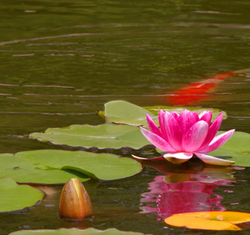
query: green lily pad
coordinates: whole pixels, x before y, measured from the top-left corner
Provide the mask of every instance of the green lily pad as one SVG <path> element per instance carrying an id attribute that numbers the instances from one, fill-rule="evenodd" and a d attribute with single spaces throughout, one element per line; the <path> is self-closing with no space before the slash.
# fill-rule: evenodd
<path id="1" fill-rule="evenodd" d="M 80 172 L 92 178 L 104 180 L 111 180 L 125 178 L 137 174 L 142 170 L 142 165 L 135 160 L 131 158 L 123 157 L 118 157 L 117 155 L 104 153 L 100 154 L 90 153 L 92 152 L 76 151 L 54 150 L 38 150 L 34 151 L 20 152 L 15 155 L 31 162 L 34 164 L 43 165 L 52 169 L 74 170 L 75 171 Z"/>
<path id="2" fill-rule="evenodd" d="M 15 155 L 7 154 L 0 154 L 0 177 L 9 177 L 18 182 L 24 183 L 57 184 L 64 183 L 71 179 L 76 177 L 82 182 L 91 178 L 103 180 L 114 180 L 129 177 L 138 173 L 142 170 L 142 165 L 132 158 L 119 157 L 112 154 L 98 154 L 79 151 L 49 150 L 37 150 L 33 151 L 28 151 L 16 153 Z"/>
<path id="3" fill-rule="evenodd" d="M 250 144 L 249 146 L 250 140 L 250 134 L 243 132 L 239 132 L 235 131 L 231 138 L 223 145 L 219 148 L 213 151 L 208 153 L 208 154 L 212 156 L 219 157 L 232 161 L 236 161 L 234 165 L 245 167 L 250 167 Z M 223 131 L 218 131 L 217 135 L 224 133 Z M 157 149 L 158 153 L 163 154 L 165 153 Z"/>
<path id="4" fill-rule="evenodd" d="M 35 164 L 31 162 L 24 158 L 21 158 L 16 155 L 10 154 L 0 154 L 0 177 L 8 177 L 20 183 L 25 183 L 48 184 L 61 184 L 66 182 L 72 178 L 77 177 L 82 182 L 86 181 L 90 179 L 89 177 L 78 172 L 71 172 L 59 169 L 52 169 L 43 165 Z M 33 150 L 34 154 L 37 152 Z M 77 175 L 74 173 L 78 173 Z"/>
<path id="5" fill-rule="evenodd" d="M 101 235 L 143 235 L 142 233 L 134 232 L 120 231 L 116 229 L 112 228 L 105 230 L 99 230 L 92 228 L 90 228 L 82 230 L 74 228 L 70 229 L 66 229 L 50 230 L 23 230 L 10 233 L 9 235 L 33 235 L 37 234 L 42 235 Z"/>
<path id="6" fill-rule="evenodd" d="M 161 106 L 141 107 L 123 100 L 116 100 L 107 103 L 103 106 L 105 107 L 104 113 L 100 112 L 100 116 L 105 116 L 106 121 L 112 123 L 120 123 L 134 125 L 147 125 L 146 117 L 146 113 L 148 113 L 153 119 L 157 124 L 158 122 L 158 116 L 157 116 L 160 109 L 171 112 L 174 111 L 181 113 L 185 109 L 199 113 L 205 110 L 209 111 L 210 109 L 213 113 L 213 119 L 214 119 L 221 113 L 220 110 L 216 109 L 207 108 L 185 107 L 163 106 Z M 227 116 L 225 112 L 222 113 L 224 113 L 223 117 L 226 118 Z"/>
<path id="7" fill-rule="evenodd" d="M 96 147 L 100 149 L 110 148 L 119 149 L 123 147 L 127 147 L 135 149 L 139 149 L 150 144 L 142 134 L 137 126 L 142 125 L 147 125 L 146 114 L 149 113 L 157 124 L 158 120 L 158 117 L 147 110 L 143 108 L 125 101 L 121 101 L 112 101 L 105 104 L 105 115 L 107 122 L 124 123 L 131 125 L 122 125 L 104 124 L 96 126 L 86 125 L 72 125 L 68 127 L 60 128 L 49 128 L 43 133 L 31 133 L 29 137 L 44 142 L 50 142 L 57 145 L 65 145 L 75 147 L 80 147 L 87 148 Z M 162 108 L 171 111 L 175 110 L 179 112 L 183 111 L 185 108 L 176 108 L 169 106 L 170 107 L 163 106 L 165 107 L 151 107 L 151 111 Z M 219 110 L 213 110 L 215 118 L 219 113 Z M 202 112 L 204 109 L 192 109 L 198 112 Z"/>
<path id="8" fill-rule="evenodd" d="M 150 144 L 146 139 L 141 133 L 138 127 L 126 125 L 121 125 L 103 124 L 98 126 L 84 125 L 72 125 L 68 127 L 64 128 L 49 128 L 43 133 L 34 133 L 30 134 L 30 138 L 39 140 L 45 142 L 50 142 L 54 144 L 61 145 L 66 145 L 76 147 L 82 147 L 87 148 L 96 147 L 100 149 L 110 148 L 119 149 L 123 147 L 128 147 L 136 149 L 139 149 L 146 145 Z"/>
<path id="9" fill-rule="evenodd" d="M 229 160 L 235 161 L 235 165 L 246 167 L 250 167 L 250 144 L 249 146 L 250 140 L 250 134 L 242 132 L 235 132 L 231 138 L 221 147 L 212 152 L 209 153 L 209 155 L 216 156 L 230 156 Z M 219 134 L 223 132 L 218 132 L 218 134 Z"/>
<path id="10" fill-rule="evenodd" d="M 134 125 L 147 125 L 146 118 L 146 114 L 149 113 L 153 118 L 157 117 L 147 110 L 141 107 L 123 100 L 114 100 L 116 101 L 111 101 L 107 103 L 105 103 L 104 108 L 105 108 L 104 112 L 105 118 L 107 122 L 122 123 Z"/>
<path id="11" fill-rule="evenodd" d="M 198 114 L 205 110 L 208 111 L 212 111 L 213 115 L 212 116 L 212 121 L 221 113 L 223 113 L 223 119 L 227 119 L 227 113 L 218 109 L 211 108 L 207 108 L 189 107 L 185 107 L 163 106 L 146 106 L 148 107 L 144 107 L 144 108 L 152 113 L 152 114 L 157 115 L 158 115 L 160 109 L 161 110 L 171 112 L 175 111 L 179 113 L 183 112 L 186 109 L 193 112 L 197 112 Z"/>
<path id="12" fill-rule="evenodd" d="M 0 178 L 0 212 L 7 212 L 21 210 L 27 207 L 30 207 L 37 203 L 38 201 L 42 200 L 44 196 L 42 192 L 30 186 L 26 185 L 18 185 L 16 182 L 9 178 Z"/>

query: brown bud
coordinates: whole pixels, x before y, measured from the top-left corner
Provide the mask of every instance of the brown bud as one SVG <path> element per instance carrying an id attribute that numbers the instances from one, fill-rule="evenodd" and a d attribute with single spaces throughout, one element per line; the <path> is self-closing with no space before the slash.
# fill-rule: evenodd
<path id="1" fill-rule="evenodd" d="M 68 220 L 83 220 L 83 219 L 91 217 L 92 213 L 92 206 L 89 195 L 88 194 L 84 186 L 77 178 L 72 178 L 74 179 L 69 180 L 64 186 L 61 194 L 59 208 L 60 218 Z"/>

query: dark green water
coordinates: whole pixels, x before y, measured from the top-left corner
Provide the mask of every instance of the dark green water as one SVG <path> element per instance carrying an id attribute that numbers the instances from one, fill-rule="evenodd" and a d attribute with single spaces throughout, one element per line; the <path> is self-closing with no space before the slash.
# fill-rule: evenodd
<path id="1" fill-rule="evenodd" d="M 208 0 L 130 1 L 113 0 L 93 1 L 50 1 L 42 0 L 38 1 L 6 0 L 0 3 L 0 131 L 0 152 L 4 153 L 57 147 L 27 139 L 28 134 L 35 131 L 43 131 L 49 127 L 61 127 L 73 124 L 98 124 L 104 121 L 98 117 L 97 112 L 102 109 L 105 102 L 118 99 L 123 99 L 139 105 L 168 105 L 167 97 L 175 90 L 191 83 L 208 78 L 221 73 L 250 68 L 250 19 L 249 10 L 250 4 L 249 0 L 223 1 Z M 0 234 L 7 234 L 13 231 L 27 228 L 31 229 L 69 227 L 77 227 L 82 228 L 90 226 L 100 229 L 115 227 L 122 230 L 136 231 L 158 235 L 165 234 L 228 234 L 224 232 L 191 231 L 186 229 L 169 227 L 154 213 L 140 213 L 144 204 L 141 194 L 149 191 L 149 184 L 158 175 L 163 174 L 152 168 L 147 166 L 142 173 L 132 178 L 98 184 L 90 182 L 86 184 L 91 196 L 94 209 L 94 219 L 92 223 L 72 223 L 59 220 L 57 205 L 61 187 L 57 186 L 54 196 L 48 197 L 39 205 L 23 212 L 10 214 L 0 214 Z M 207 101 L 197 104 L 197 106 L 219 108 L 225 110 L 229 117 L 221 126 L 225 130 L 235 128 L 240 131 L 250 132 L 250 73 L 229 78 Z M 233 186 L 220 186 L 213 191 L 222 197 L 220 204 L 229 210 L 250 212 L 249 195 L 249 169 L 233 172 L 236 182 Z"/>

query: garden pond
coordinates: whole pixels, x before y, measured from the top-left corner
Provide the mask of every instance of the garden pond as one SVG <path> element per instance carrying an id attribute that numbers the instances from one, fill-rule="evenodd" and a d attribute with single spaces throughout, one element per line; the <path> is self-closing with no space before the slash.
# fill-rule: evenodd
<path id="1" fill-rule="evenodd" d="M 229 211 L 250 212 L 250 169 L 244 166 L 222 167 L 209 166 L 196 161 L 180 166 L 164 162 L 144 163 L 142 169 L 138 162 L 132 159 L 131 154 L 152 158 L 158 154 L 151 146 L 140 148 L 126 146 L 114 148 L 110 147 L 87 146 L 79 147 L 62 144 L 53 144 L 31 138 L 30 133 L 41 133 L 50 128 L 59 128 L 77 124 L 101 125 L 105 123 L 102 112 L 106 104 L 115 100 L 122 100 L 141 107 L 156 106 L 172 106 L 179 110 L 179 104 L 172 102 L 175 91 L 199 81 L 206 85 L 206 80 L 217 75 L 242 70 L 232 74 L 204 92 L 193 102 L 185 104 L 186 108 L 217 109 L 224 111 L 227 117 L 223 120 L 220 131 L 234 129 L 238 132 L 250 133 L 250 56 L 250 17 L 249 12 L 250 2 L 246 0 L 227 1 L 205 0 L 134 1 L 108 0 L 96 1 L 60 0 L 50 1 L 46 0 L 32 1 L 5 1 L 0 4 L 0 75 L 0 153 L 17 154 L 28 151 L 43 150 L 79 151 L 90 154 L 112 154 L 119 159 L 126 158 L 139 165 L 127 175 L 105 178 L 107 173 L 123 173 L 119 167 L 98 169 L 105 177 L 94 178 L 83 182 L 91 198 L 93 209 L 93 219 L 84 221 L 64 221 L 59 218 L 59 200 L 64 181 L 56 184 L 41 185 L 38 181 L 31 184 L 45 192 L 46 196 L 34 205 L 25 209 L 0 213 L 0 235 L 6 235 L 19 230 L 72 228 L 86 229 L 91 227 L 101 230 L 115 228 L 119 230 L 158 235 L 197 234 L 228 234 L 228 231 L 208 231 L 174 227 L 166 224 L 163 219 L 175 213 L 198 211 Z M 44 183 L 57 179 L 48 175 Z M 239 234 L 248 234 L 250 230 L 242 230 Z M 83 177 L 79 173 L 73 172 L 78 177 Z M 38 177 L 35 173 L 29 177 Z M 1 160 L 2 165 L 8 164 Z M 250 156 L 246 151 L 246 158 Z"/>

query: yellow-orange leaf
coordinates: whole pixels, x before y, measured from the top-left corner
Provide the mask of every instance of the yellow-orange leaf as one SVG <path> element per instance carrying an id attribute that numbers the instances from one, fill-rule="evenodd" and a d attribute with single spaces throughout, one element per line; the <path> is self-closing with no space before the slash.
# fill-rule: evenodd
<path id="1" fill-rule="evenodd" d="M 176 214 L 166 218 L 164 221 L 168 224 L 174 226 L 181 227 L 185 227 L 193 229 L 216 230 L 241 230 L 241 228 L 234 224 L 244 223 L 245 222 L 249 222 L 250 220 L 250 213 L 239 212 L 227 211 L 204 211 L 202 212 L 196 212 Z"/>

